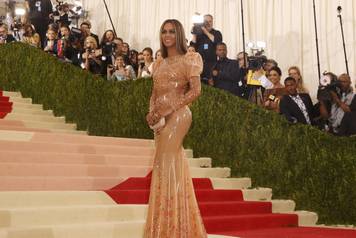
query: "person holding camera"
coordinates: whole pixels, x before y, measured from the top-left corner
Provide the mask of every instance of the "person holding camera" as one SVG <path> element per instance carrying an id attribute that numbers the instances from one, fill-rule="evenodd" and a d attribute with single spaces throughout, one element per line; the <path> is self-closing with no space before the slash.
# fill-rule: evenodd
<path id="1" fill-rule="evenodd" d="M 48 28 L 46 36 L 47 36 L 47 40 L 44 49 L 44 51 L 54 55 L 57 55 L 57 40 L 58 42 L 57 36 L 57 32 L 52 28 Z"/>
<path id="2" fill-rule="evenodd" d="M 303 93 L 298 93 L 297 88 L 297 83 L 295 79 L 291 77 L 287 77 L 284 82 L 285 89 L 286 93 L 280 101 L 279 108 L 281 114 L 285 116 L 288 121 L 292 123 L 299 123 L 311 125 L 314 125 L 314 119 L 316 115 L 312 101 L 309 94 Z"/>
<path id="3" fill-rule="evenodd" d="M 94 74 L 101 74 L 102 70 L 102 63 L 100 59 L 100 50 L 98 50 L 98 47 L 96 41 L 94 37 L 88 36 L 85 40 L 85 51 L 82 55 L 82 59 L 84 60 L 84 69 L 89 71 L 93 73 Z"/>
<path id="4" fill-rule="evenodd" d="M 58 26 L 65 25 L 70 25 L 71 23 L 71 21 L 69 19 L 72 14 L 68 4 L 66 3 L 59 2 L 59 3 L 56 7 L 56 11 L 55 11 L 49 15 L 51 22 L 60 25 Z"/>
<path id="5" fill-rule="evenodd" d="M 110 80 L 116 80 L 120 81 L 125 80 L 131 80 L 136 79 L 136 75 L 134 70 L 131 65 L 125 65 L 124 56 L 125 55 L 117 55 L 114 66 L 110 65 L 107 68 L 107 79 Z"/>
<path id="6" fill-rule="evenodd" d="M 143 60 L 139 60 L 138 77 L 139 78 L 144 78 L 151 77 L 153 62 L 153 50 L 149 47 L 145 47 L 142 52 L 142 56 Z"/>
<path id="7" fill-rule="evenodd" d="M 356 134 L 356 99 L 355 95 L 351 86 L 351 79 L 349 75 L 345 74 L 341 74 L 338 78 L 336 83 L 334 87 L 327 87 L 328 92 L 331 97 L 331 107 L 330 114 L 328 109 L 325 100 L 319 100 L 320 104 L 320 110 L 321 116 L 329 121 L 329 127 L 332 133 L 342 136 L 347 136 L 351 135 Z"/>
<path id="8" fill-rule="evenodd" d="M 27 7 L 28 11 L 28 17 L 30 22 L 34 27 L 39 35 L 40 35 L 41 43 L 41 47 L 43 48 L 46 42 L 45 43 L 47 28 L 50 22 L 50 14 L 52 14 L 53 10 L 53 6 L 51 0 L 26 0 Z"/>
<path id="9" fill-rule="evenodd" d="M 8 27 L 5 23 L 1 23 L 0 26 L 0 45 L 3 44 L 10 43 L 16 41 L 16 39 L 12 36 L 14 35 L 8 34 Z"/>
<path id="10" fill-rule="evenodd" d="M 232 60 L 227 58 L 227 47 L 225 43 L 221 42 L 216 45 L 217 63 L 212 67 L 211 77 L 208 82 L 208 84 L 217 88 L 225 90 L 235 95 L 240 96 L 238 88 L 242 86 L 242 82 L 239 81 L 240 77 L 239 76 L 239 66 L 236 60 Z"/>
<path id="11" fill-rule="evenodd" d="M 37 48 L 41 48 L 41 42 L 39 34 L 35 32 L 35 31 L 34 27 L 30 24 L 25 24 L 23 28 L 24 28 L 24 33 L 22 38 L 22 42 L 26 43 Z"/>
<path id="12" fill-rule="evenodd" d="M 114 39 L 117 37 L 113 30 L 106 30 L 103 35 L 100 43 L 100 48 L 106 47 L 105 46 L 105 45 L 109 45 L 113 43 Z"/>
<path id="13" fill-rule="evenodd" d="M 71 31 L 67 25 L 62 25 L 60 28 L 61 39 L 58 39 L 57 46 L 57 54 L 58 58 L 71 61 L 77 59 L 77 55 L 82 51 L 82 47 L 80 43 L 80 41 L 81 33 L 78 34 L 78 36 L 73 35 Z"/>
<path id="14" fill-rule="evenodd" d="M 203 26 L 194 26 L 192 32 L 192 39 L 190 45 L 195 47 L 196 50 L 202 57 L 204 65 L 203 70 L 201 77 L 202 82 L 207 83 L 210 76 L 212 67 L 216 64 L 217 60 L 216 51 L 216 45 L 221 42 L 222 42 L 223 38 L 221 32 L 213 28 L 213 16 L 208 14 L 204 16 L 204 22 Z"/>

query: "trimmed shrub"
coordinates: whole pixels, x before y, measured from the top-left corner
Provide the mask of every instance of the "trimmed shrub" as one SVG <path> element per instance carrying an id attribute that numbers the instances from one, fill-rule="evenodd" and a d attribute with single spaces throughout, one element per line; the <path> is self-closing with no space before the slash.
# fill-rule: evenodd
<path id="1" fill-rule="evenodd" d="M 356 183 L 356 138 L 344 138 L 334 137 L 309 126 L 299 125 L 291 125 L 280 115 L 265 110 L 225 92 L 203 85 L 203 94 L 191 107 L 193 114 L 193 122 L 192 127 L 185 141 L 185 146 L 194 149 L 195 157 L 206 156 L 213 158 L 213 165 L 231 167 L 233 176 L 250 176 L 255 186 L 273 187 L 274 198 L 287 198 L 295 200 L 299 209 L 318 211 L 320 222 L 332 224 L 356 224 L 356 191 L 354 187 Z M 87 130 L 92 135 L 143 138 L 150 138 L 154 136 L 145 121 L 152 84 L 150 79 L 140 79 L 135 81 L 113 82 L 86 72 L 67 63 L 61 63 L 55 58 L 41 51 L 20 43 L 14 43 L 0 47 L 0 87 L 6 90 L 21 91 L 23 96 L 33 98 L 34 103 L 43 104 L 45 109 L 52 109 L 57 116 L 66 116 L 67 122 L 76 122 L 79 130 Z"/>

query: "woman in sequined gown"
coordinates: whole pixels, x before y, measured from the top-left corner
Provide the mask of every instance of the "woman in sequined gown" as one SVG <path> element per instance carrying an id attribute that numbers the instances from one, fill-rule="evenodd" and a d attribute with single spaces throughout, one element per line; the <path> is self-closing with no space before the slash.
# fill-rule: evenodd
<path id="1" fill-rule="evenodd" d="M 171 18 L 162 24 L 160 31 L 161 50 L 163 59 L 156 62 L 153 69 L 153 78 L 154 84 L 150 104 L 150 111 L 146 118 L 149 125 L 154 127 L 156 148 L 152 177 L 148 212 L 144 238 L 206 238 L 207 236 L 197 203 L 187 161 L 184 157 L 182 142 L 189 129 L 192 121 L 192 116 L 188 105 L 200 95 L 201 88 L 200 81 L 200 75 L 203 66 L 201 56 L 196 53 L 187 53 L 184 30 L 180 22 Z M 166 119 L 164 125 L 160 123 L 162 118 Z"/>

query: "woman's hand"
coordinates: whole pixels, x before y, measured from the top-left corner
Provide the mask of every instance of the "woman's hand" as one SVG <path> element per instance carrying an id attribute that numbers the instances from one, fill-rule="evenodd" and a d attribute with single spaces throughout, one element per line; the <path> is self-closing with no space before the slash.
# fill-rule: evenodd
<path id="1" fill-rule="evenodd" d="M 153 111 L 149 113 L 148 113 L 146 117 L 146 120 L 150 127 L 151 126 L 152 126 L 156 124 L 160 121 L 161 117 L 161 116 L 158 112 L 154 111 Z"/>

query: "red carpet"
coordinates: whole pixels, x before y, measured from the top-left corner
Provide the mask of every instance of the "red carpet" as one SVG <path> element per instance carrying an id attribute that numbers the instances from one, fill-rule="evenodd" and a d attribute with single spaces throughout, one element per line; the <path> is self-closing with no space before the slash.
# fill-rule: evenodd
<path id="1" fill-rule="evenodd" d="M 356 231 L 352 230 L 321 228 L 298 227 L 298 219 L 297 215 L 287 214 L 272 214 L 272 204 L 269 202 L 253 202 L 243 201 L 243 195 L 241 190 L 218 190 L 213 189 L 210 179 L 202 179 L 194 178 L 193 182 L 199 206 L 207 232 L 210 234 L 217 234 L 231 236 L 236 236 L 242 238 L 356 238 Z M 138 178 L 130 178 L 122 183 L 105 192 L 113 198 L 118 204 L 147 204 L 149 199 L 150 175 L 146 177 Z"/>
<path id="2" fill-rule="evenodd" d="M 296 227 L 298 224 L 298 219 L 297 215 L 289 214 L 272 214 L 272 204 L 269 202 L 253 202 L 243 201 L 243 195 L 241 190 L 223 190 L 213 189 L 210 179 L 195 178 L 193 182 L 197 199 L 207 232 L 210 234 L 220 234 L 224 232 L 232 232 L 262 228 Z M 109 196 L 119 204 L 148 204 L 150 184 L 151 177 L 149 176 L 142 178 L 131 178 L 111 189 L 106 191 Z"/>
<path id="3" fill-rule="evenodd" d="M 1 90 L 0 91 L 0 118 L 4 118 L 6 115 L 12 111 L 12 102 L 9 102 L 9 97 L 7 97 L 3 96 L 3 94 Z"/>
<path id="4" fill-rule="evenodd" d="M 336 229 L 324 228 L 302 227 L 298 227 L 296 228 L 281 228 L 265 229 L 261 229 L 245 231 L 241 231 L 221 233 L 220 234 L 224 235 L 237 236 L 243 238 L 356 238 L 356 230 Z"/>

